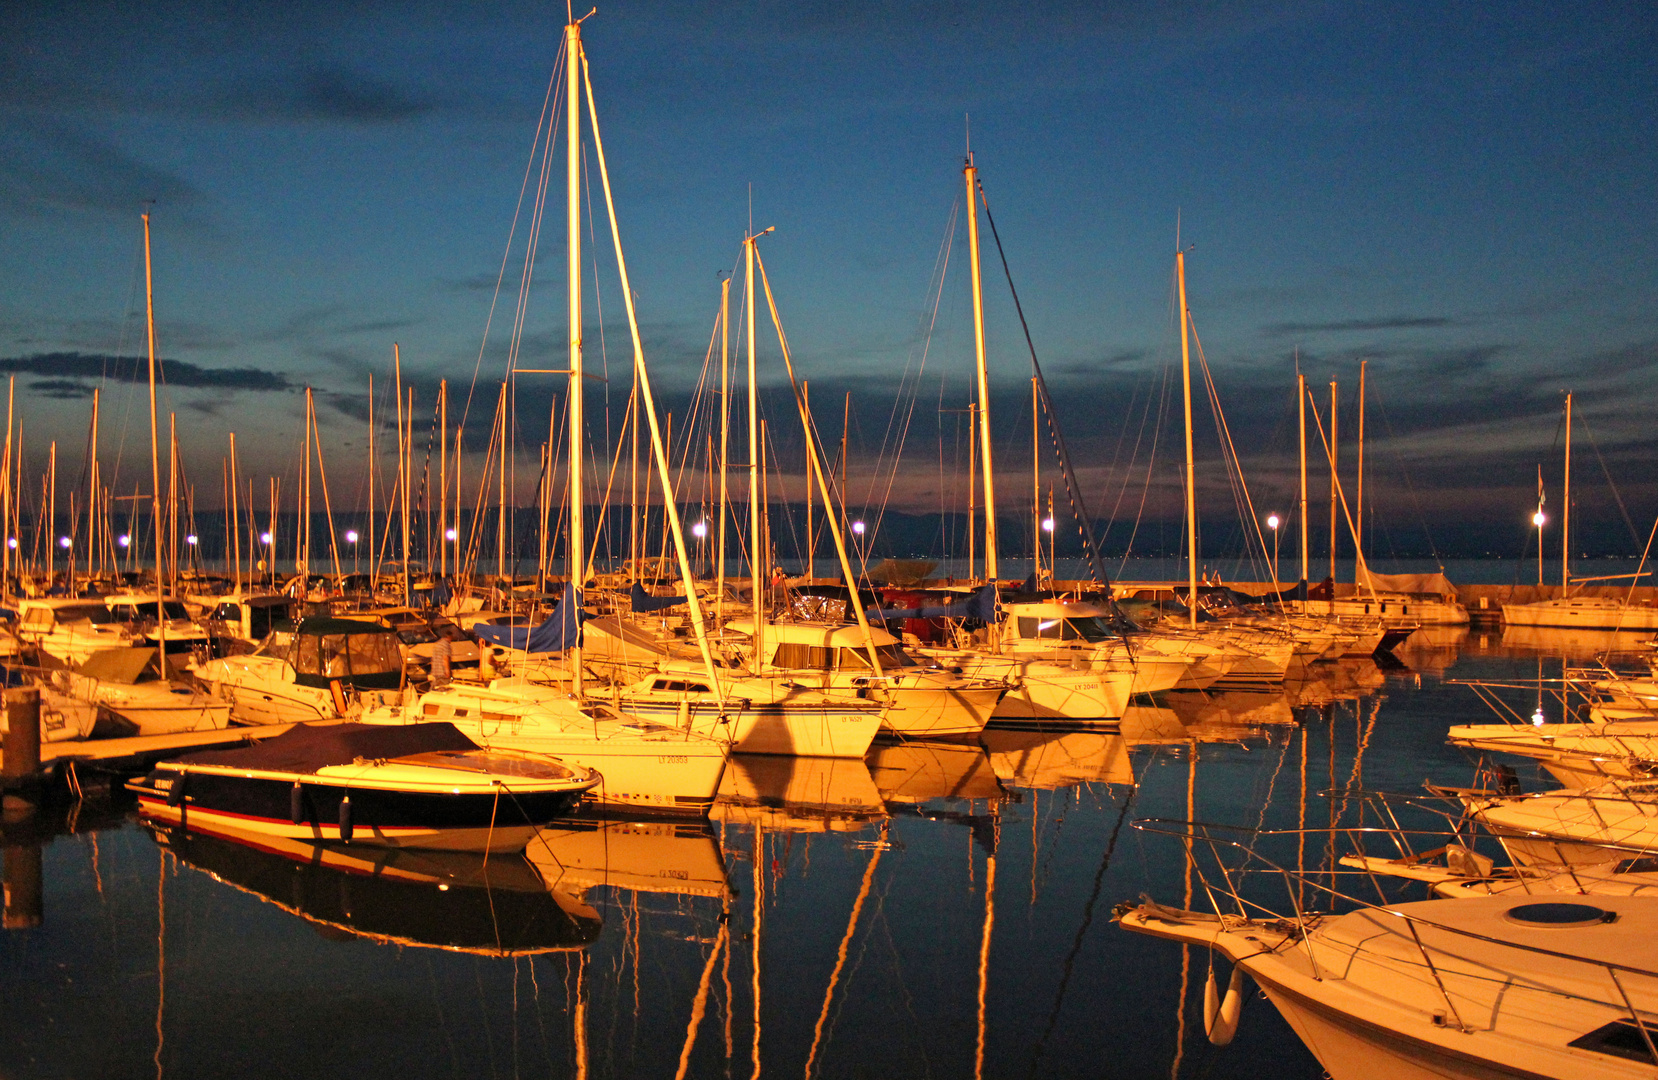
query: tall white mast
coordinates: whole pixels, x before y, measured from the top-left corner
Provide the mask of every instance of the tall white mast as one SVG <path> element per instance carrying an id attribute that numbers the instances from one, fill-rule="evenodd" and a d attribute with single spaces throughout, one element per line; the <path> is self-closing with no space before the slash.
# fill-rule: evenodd
<path id="1" fill-rule="evenodd" d="M 729 423 L 729 377 L 730 373 L 729 310 L 730 278 L 725 276 L 721 284 L 720 334 L 721 339 L 720 430 L 718 497 L 717 556 L 715 571 L 716 580 L 715 619 L 717 625 L 723 625 L 726 570 L 725 565 L 727 546 L 727 523 L 729 516 L 728 473 Z M 635 425 L 639 421 L 636 412 Z"/>
<path id="2" fill-rule="evenodd" d="M 1358 406 L 1356 498 L 1354 530 L 1355 544 L 1355 566 L 1356 580 L 1363 557 L 1364 475 L 1365 403 L 1368 360 L 1361 360 L 1359 383 Z"/>
<path id="3" fill-rule="evenodd" d="M 1572 393 L 1568 391 L 1565 398 L 1565 445 L 1564 488 L 1562 508 L 1562 590 L 1568 589 L 1570 584 L 1569 572 L 1570 554 L 1569 535 L 1571 499 L 1570 487 L 1571 475 L 1572 429 Z"/>
<path id="4" fill-rule="evenodd" d="M 766 612 L 763 597 L 764 571 L 761 566 L 762 542 L 759 479 L 760 443 L 756 378 L 755 333 L 755 310 L 757 305 L 754 287 L 754 264 L 756 235 L 744 238 L 747 365 L 748 481 L 750 516 L 749 544 L 754 625 L 753 642 L 755 674 L 759 674 L 763 665 L 763 628 Z"/>
<path id="5" fill-rule="evenodd" d="M 1339 394 L 1337 382 L 1333 379 L 1330 383 L 1330 403 L 1329 407 L 1330 425 L 1329 453 L 1330 475 L 1329 577 L 1331 584 L 1331 609 L 1333 613 L 1334 589 L 1338 541 L 1337 532 L 1337 517 L 1340 500 L 1338 481 L 1338 457 L 1339 453 L 1338 430 Z"/>
<path id="6" fill-rule="evenodd" d="M 164 671 L 166 615 L 163 600 L 163 530 L 160 497 L 159 448 L 156 396 L 156 351 L 149 215 L 146 211 L 142 216 L 144 227 L 146 291 L 146 314 L 148 353 L 148 377 L 152 470 L 152 517 L 154 532 L 156 567 L 158 656 L 162 661 Z"/>
<path id="7" fill-rule="evenodd" d="M 1183 251 L 1176 251 L 1184 401 L 1185 485 L 1186 528 L 1188 552 L 1189 606 L 1189 625 L 1195 629 L 1197 624 L 1198 564 L 1199 557 L 1195 500 L 1194 443 L 1192 411 L 1192 392 L 1188 335 L 1189 313 L 1187 306 Z"/>
<path id="8" fill-rule="evenodd" d="M 586 584 L 583 475 L 583 324 L 579 188 L 580 182 L 580 72 L 583 57 L 579 20 L 571 19 L 566 31 L 568 297 L 569 347 L 569 390 L 568 413 L 569 441 L 569 529 L 567 559 L 568 576 L 579 594 Z M 570 650 L 572 689 L 578 696 L 582 691 L 582 653 L 579 636 Z"/>
<path id="9" fill-rule="evenodd" d="M 1300 500 L 1299 505 L 1300 527 L 1301 575 L 1303 589 L 1307 585 L 1310 575 L 1310 530 L 1308 518 L 1308 484 L 1306 410 L 1307 397 L 1306 376 L 1298 371 L 1297 376 L 1298 395 L 1300 470 Z"/>
<path id="10" fill-rule="evenodd" d="M 994 475 L 990 434 L 990 417 L 977 217 L 977 170 L 970 150 L 964 168 L 968 215 L 976 372 L 978 393 L 979 438 L 982 458 L 985 526 L 984 564 L 986 581 L 994 583 L 999 574 L 994 491 Z"/>

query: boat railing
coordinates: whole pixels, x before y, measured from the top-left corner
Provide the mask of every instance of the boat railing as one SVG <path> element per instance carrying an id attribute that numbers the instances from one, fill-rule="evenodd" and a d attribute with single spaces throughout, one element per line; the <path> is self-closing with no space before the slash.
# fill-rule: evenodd
<path id="1" fill-rule="evenodd" d="M 1132 827 L 1143 832 L 1177 838 L 1185 842 L 1187 859 L 1218 917 L 1272 923 L 1293 933 L 1306 949 L 1315 979 L 1323 977 L 1310 946 L 1310 933 L 1322 919 L 1354 910 L 1368 910 L 1403 921 L 1426 964 L 1439 979 L 1430 951 L 1417 930 L 1418 926 L 1523 952 L 1607 968 L 1627 1003 L 1627 995 L 1615 976 L 1619 972 L 1658 979 L 1658 970 L 1616 960 L 1590 959 L 1578 954 L 1496 937 L 1398 909 L 1396 901 L 1371 902 L 1340 887 L 1338 883 L 1362 876 L 1380 888 L 1374 873 L 1366 869 L 1340 870 L 1332 866 L 1307 869 L 1284 866 L 1257 850 L 1259 840 L 1269 837 L 1294 837 L 1333 830 L 1265 830 L 1180 819 L 1147 818 L 1132 822 Z M 1278 879 L 1284 886 L 1291 914 L 1285 914 L 1243 894 L 1249 876 Z M 1394 838 L 1393 829 L 1360 827 L 1345 829 L 1338 826 L 1335 833 L 1376 834 Z M 1328 898 L 1330 910 L 1315 910 L 1307 901 L 1308 892 Z M 1214 865 L 1206 867 L 1198 852 L 1207 851 Z M 1223 856 L 1228 852 L 1239 860 L 1231 866 Z M 1538 985 L 1544 992 L 1566 993 Z"/>

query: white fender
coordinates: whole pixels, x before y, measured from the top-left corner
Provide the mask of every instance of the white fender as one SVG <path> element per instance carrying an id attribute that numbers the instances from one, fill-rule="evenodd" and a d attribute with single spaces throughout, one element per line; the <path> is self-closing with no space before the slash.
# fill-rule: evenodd
<path id="1" fill-rule="evenodd" d="M 1234 963 L 1224 999 L 1218 993 L 1213 968 L 1209 972 L 1205 987 L 1204 1015 L 1206 1032 L 1211 1043 L 1218 1046 L 1228 1046 L 1236 1035 L 1242 1008 L 1244 974 L 1240 965 Z"/>

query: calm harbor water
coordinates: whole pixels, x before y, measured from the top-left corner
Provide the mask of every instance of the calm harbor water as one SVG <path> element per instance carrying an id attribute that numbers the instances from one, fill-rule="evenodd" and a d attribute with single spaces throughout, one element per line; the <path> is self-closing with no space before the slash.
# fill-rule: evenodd
<path id="1" fill-rule="evenodd" d="M 983 747 L 877 747 L 865 763 L 759 759 L 734 762 L 709 827 L 628 824 L 552 829 L 518 857 L 377 856 L 359 847 L 322 866 L 203 838 L 157 836 L 132 820 L 120 796 L 51 808 L 6 830 L 8 928 L 0 941 L 0 1077 L 625 1077 L 1319 1077 L 1321 1069 L 1268 1004 L 1251 999 L 1231 1047 L 1211 1047 L 1201 1025 L 1205 957 L 1113 927 L 1112 905 L 1141 896 L 1194 907 L 1179 841 L 1133 829 L 1134 819 L 1160 817 L 1283 828 L 1349 813 L 1319 793 L 1343 785 L 1417 793 L 1424 779 L 1468 783 L 1473 763 L 1441 740 L 1446 725 L 1491 715 L 1458 679 L 1526 680 L 1559 675 L 1562 656 L 1590 656 L 1600 640 L 1457 631 L 1418 634 L 1391 664 L 1318 664 L 1308 677 L 1272 694 L 1176 695 L 1134 711 L 1121 735 L 992 733 Z M 1553 720 L 1562 707 L 1545 695 L 1539 706 Z M 1534 709 L 1526 691 L 1514 691 L 1516 708 Z"/>

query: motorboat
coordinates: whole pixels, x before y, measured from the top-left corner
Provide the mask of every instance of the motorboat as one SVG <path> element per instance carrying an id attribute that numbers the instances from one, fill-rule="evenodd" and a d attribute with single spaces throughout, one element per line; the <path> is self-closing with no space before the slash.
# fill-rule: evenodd
<path id="1" fill-rule="evenodd" d="M 221 651 L 245 653 L 254 649 L 274 632 L 291 629 L 296 601 L 287 595 L 257 592 L 245 592 L 195 598 L 201 610 L 201 619 L 211 634 L 221 642 Z"/>
<path id="2" fill-rule="evenodd" d="M 157 763 L 146 776 L 126 785 L 138 796 L 140 815 L 168 827 L 236 837 L 252 834 L 293 840 L 452 850 L 519 851 L 538 828 L 571 812 L 584 795 L 600 783 L 598 773 L 542 755 L 483 749 L 447 722 L 398 725 L 305 723 L 251 746 L 197 753 Z"/>
<path id="3" fill-rule="evenodd" d="M 1658 780 L 1608 781 L 1595 788 L 1530 794 L 1507 794 L 1451 788 L 1431 789 L 1460 797 L 1469 814 L 1498 839 L 1513 860 L 1521 864 L 1599 863 L 1629 856 L 1658 852 Z"/>
<path id="4" fill-rule="evenodd" d="M 165 671 L 161 652 L 154 646 L 100 649 L 72 669 L 53 673 L 59 689 L 75 699 L 101 707 L 132 726 L 134 735 L 158 735 L 227 728 L 230 724 L 231 706 L 177 677 L 172 656 L 167 655 Z"/>
<path id="5" fill-rule="evenodd" d="M 1118 925 L 1135 932 L 1208 949 L 1234 964 L 1224 995 L 1211 975 L 1205 995 L 1205 1026 L 1212 1042 L 1229 1043 L 1241 1018 L 1246 978 L 1254 982 L 1290 1024 L 1333 1080 L 1524 1077 L 1588 1080 L 1651 1076 L 1658 1059 L 1652 1048 L 1658 1032 L 1658 898 L 1646 895 L 1575 897 L 1500 895 L 1365 907 L 1343 914 L 1307 914 L 1286 918 L 1204 913 L 1144 902 L 1117 908 Z"/>
<path id="6" fill-rule="evenodd" d="M 1484 752 L 1500 752 L 1536 760 L 1565 787 L 1576 790 L 1598 787 L 1610 779 L 1639 779 L 1658 774 L 1658 719 L 1645 711 L 1643 719 L 1613 720 L 1585 723 L 1504 724 L 1457 725 L 1447 730 L 1447 743 Z"/>
<path id="7" fill-rule="evenodd" d="M 54 598 L 26 598 L 19 601 L 16 637 L 25 644 L 35 646 L 41 653 L 66 666 L 73 666 L 86 660 L 93 652 L 105 649 L 137 646 L 142 643 L 142 634 L 131 626 L 119 622 L 108 607 L 99 600 Z"/>
<path id="8" fill-rule="evenodd" d="M 233 719 L 244 724 L 286 723 L 345 718 L 362 709 L 365 696 L 372 705 L 402 695 L 404 663 L 395 632 L 387 627 L 360 621 L 317 617 L 305 619 L 292 632 L 274 631 L 254 653 L 210 660 L 196 668 L 196 677 L 217 696 L 231 703 Z"/>
<path id="9" fill-rule="evenodd" d="M 536 684 L 521 678 L 494 679 L 489 685 L 459 684 L 405 697 L 404 702 L 366 710 L 360 715 L 364 723 L 411 724 L 438 721 L 450 723 L 486 749 L 551 755 L 569 764 L 596 770 L 603 778 L 587 799 L 596 809 L 658 814 L 705 815 L 715 799 L 726 764 L 726 744 L 682 727 L 676 728 L 619 714 L 601 700 L 577 701 L 561 689 Z"/>
<path id="10" fill-rule="evenodd" d="M 159 599 L 153 594 L 148 595 L 127 592 L 108 595 L 103 600 L 116 622 L 127 627 L 134 637 L 136 644 L 154 646 L 164 643 L 168 654 L 187 653 L 208 648 L 211 638 L 208 628 L 192 617 L 184 603 L 176 599 Z"/>

